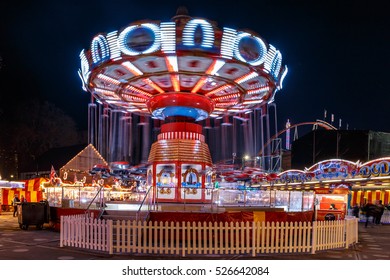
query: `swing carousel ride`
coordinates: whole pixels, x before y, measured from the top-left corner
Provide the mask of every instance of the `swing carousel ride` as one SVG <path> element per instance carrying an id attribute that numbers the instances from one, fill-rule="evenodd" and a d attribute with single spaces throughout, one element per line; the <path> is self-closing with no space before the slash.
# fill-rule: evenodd
<path id="1" fill-rule="evenodd" d="M 215 22 L 206 19 L 189 17 L 186 13 L 179 13 L 169 21 L 137 21 L 117 31 L 99 34 L 94 37 L 88 50 L 83 50 L 80 55 L 81 63 L 79 74 L 85 91 L 89 92 L 93 101 L 113 110 L 120 112 L 125 116 L 131 114 L 152 118 L 163 122 L 156 142 L 151 145 L 146 173 L 146 183 L 155 189 L 159 201 L 180 202 L 205 202 L 211 199 L 210 192 L 204 191 L 213 188 L 212 160 L 208 146 L 202 133 L 202 121 L 211 118 L 218 119 L 245 114 L 273 102 L 276 92 L 282 89 L 282 83 L 288 68 L 282 65 L 282 54 L 273 46 L 265 41 L 254 32 L 225 27 L 219 28 Z"/>

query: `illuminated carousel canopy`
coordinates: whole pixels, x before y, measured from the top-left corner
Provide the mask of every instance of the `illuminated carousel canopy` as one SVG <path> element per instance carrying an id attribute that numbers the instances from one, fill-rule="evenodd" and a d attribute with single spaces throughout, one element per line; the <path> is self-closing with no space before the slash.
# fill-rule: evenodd
<path id="1" fill-rule="evenodd" d="M 91 93 L 97 101 L 121 110 L 142 115 L 150 115 L 155 118 L 163 120 L 172 116 L 186 117 L 197 121 L 212 117 L 221 117 L 227 114 L 236 114 L 246 112 L 273 101 L 276 92 L 282 88 L 282 83 L 288 68 L 282 65 L 282 54 L 273 46 L 254 33 L 225 27 L 219 28 L 211 21 L 200 18 L 195 18 L 185 15 L 177 15 L 169 22 L 149 21 L 141 21 L 135 22 L 119 30 L 94 36 L 89 50 L 80 52 L 81 66 L 79 74 L 83 84 L 83 89 Z"/>

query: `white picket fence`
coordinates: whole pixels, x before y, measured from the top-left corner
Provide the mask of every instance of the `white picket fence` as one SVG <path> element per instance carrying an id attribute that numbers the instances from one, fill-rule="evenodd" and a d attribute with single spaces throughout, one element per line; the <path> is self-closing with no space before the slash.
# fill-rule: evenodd
<path id="1" fill-rule="evenodd" d="M 298 222 L 283 223 L 275 222 L 238 222 L 234 223 L 210 222 L 170 222 L 122 221 L 102 220 L 85 215 L 61 216 L 60 245 L 104 252 L 111 254 L 123 253 L 177 255 L 184 257 L 190 255 L 216 255 L 239 254 L 255 256 L 264 254 L 287 253 L 314 253 L 318 251 L 342 248 L 347 248 L 351 245 L 358 242 L 358 220 L 354 218 L 336 221 Z"/>

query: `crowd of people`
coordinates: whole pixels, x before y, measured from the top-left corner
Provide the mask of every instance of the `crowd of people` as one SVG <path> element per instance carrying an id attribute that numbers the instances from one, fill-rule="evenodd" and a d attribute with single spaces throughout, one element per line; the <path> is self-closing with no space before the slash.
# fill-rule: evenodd
<path id="1" fill-rule="evenodd" d="M 365 226 L 366 228 L 371 218 L 373 224 L 377 225 L 381 224 L 382 214 L 383 216 L 384 211 L 387 207 L 383 206 L 382 200 L 378 200 L 373 203 L 365 201 L 363 205 L 360 207 L 356 204 L 354 205 L 353 210 L 353 214 L 354 216 L 359 218 L 359 216 L 360 210 L 365 217 L 366 217 Z"/>

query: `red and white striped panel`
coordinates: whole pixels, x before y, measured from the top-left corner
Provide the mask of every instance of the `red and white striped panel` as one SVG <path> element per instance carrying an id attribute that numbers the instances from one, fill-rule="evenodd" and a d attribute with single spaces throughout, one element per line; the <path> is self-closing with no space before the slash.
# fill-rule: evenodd
<path id="1" fill-rule="evenodd" d="M 205 138 L 203 134 L 192 132 L 163 132 L 165 133 L 160 133 L 158 136 L 158 140 L 180 139 L 193 140 L 198 140 L 202 142 L 206 141 L 205 140 Z"/>

